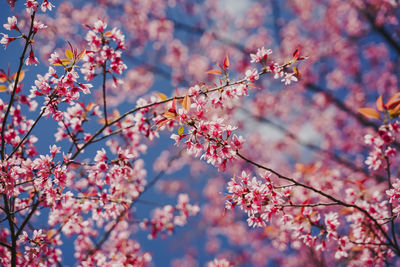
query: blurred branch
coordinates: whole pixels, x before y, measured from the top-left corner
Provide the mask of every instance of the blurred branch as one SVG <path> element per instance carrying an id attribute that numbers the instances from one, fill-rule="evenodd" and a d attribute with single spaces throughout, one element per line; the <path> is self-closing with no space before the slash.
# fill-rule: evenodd
<path id="1" fill-rule="evenodd" d="M 321 87 L 315 84 L 311 83 L 307 83 L 306 82 L 305 87 L 311 91 L 319 93 L 323 93 L 334 105 L 354 118 L 362 125 L 372 127 L 377 131 L 379 127 L 378 125 L 365 118 L 365 117 L 358 113 L 354 111 L 341 101 L 341 100 L 337 98 L 329 92 Z"/>
<path id="2" fill-rule="evenodd" d="M 375 17 L 366 9 L 358 9 L 361 14 L 365 17 L 375 31 L 382 36 L 391 47 L 399 54 L 400 54 L 400 46 L 398 42 L 392 37 L 392 35 L 384 26 L 378 25 L 375 22 Z"/>
<path id="3" fill-rule="evenodd" d="M 363 173 L 366 175 L 370 175 L 369 171 L 363 168 L 356 165 L 352 162 L 348 160 L 318 146 L 301 140 L 298 136 L 283 126 L 267 118 L 253 115 L 251 112 L 245 109 L 241 109 L 246 113 L 251 116 L 259 122 L 268 124 L 281 131 L 291 139 L 300 145 L 317 153 L 320 153 L 330 159 L 354 171 Z M 384 178 L 380 176 L 381 180 Z"/>

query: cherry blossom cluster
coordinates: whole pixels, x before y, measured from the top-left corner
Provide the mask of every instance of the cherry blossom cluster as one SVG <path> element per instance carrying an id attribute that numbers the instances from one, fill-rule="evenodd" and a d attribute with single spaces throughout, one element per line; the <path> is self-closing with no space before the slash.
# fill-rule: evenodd
<path id="1" fill-rule="evenodd" d="M 175 140 L 177 146 L 184 138 L 187 151 L 196 157 L 200 157 L 221 170 L 225 170 L 227 163 L 235 158 L 236 152 L 241 147 L 244 142 L 243 137 L 231 133 L 237 128 L 231 125 L 222 118 L 208 118 L 210 111 L 214 110 L 223 109 L 227 106 L 231 106 L 240 98 L 247 95 L 247 85 L 242 83 L 224 86 L 222 90 L 209 92 L 205 88 L 198 85 L 190 88 L 187 93 L 191 95 L 190 100 L 186 101 L 186 106 L 182 108 L 177 108 L 174 102 L 161 120 L 156 118 L 158 124 L 163 123 L 171 123 L 178 122 L 181 126 L 177 134 L 172 134 L 171 138 Z M 187 125 L 189 129 L 185 134 L 183 125 Z M 185 99 L 189 99 L 188 95 Z"/>
<path id="2" fill-rule="evenodd" d="M 81 71 L 87 81 L 91 81 L 96 75 L 96 71 L 102 69 L 104 66 L 104 70 L 110 73 L 121 74 L 127 67 L 123 62 L 121 57 L 122 53 L 122 50 L 126 49 L 125 38 L 119 29 L 114 28 L 110 31 L 106 31 L 107 23 L 103 20 L 98 20 L 93 27 L 89 26 L 90 29 L 85 38 L 90 48 L 83 59 L 85 62 L 82 66 Z M 114 86 L 118 85 L 118 80 L 114 76 Z M 106 69 L 107 62 L 111 63 L 109 69 Z M 111 47 L 113 41 L 115 43 L 115 47 Z"/>
<path id="3" fill-rule="evenodd" d="M 223 258 L 219 259 L 214 259 L 214 260 L 207 263 L 207 267 L 228 267 L 233 265 L 227 260 Z"/>
<path id="4" fill-rule="evenodd" d="M 243 171 L 240 177 L 233 177 L 228 184 L 227 189 L 229 198 L 226 203 L 226 208 L 231 209 L 237 206 L 242 210 L 247 213 L 248 217 L 247 221 L 249 226 L 257 227 L 265 226 L 274 214 L 280 211 L 279 206 L 284 203 L 283 199 L 284 195 L 274 189 L 270 177 L 270 173 L 265 173 L 263 176 L 264 183 L 255 177 L 251 178 L 247 172 Z"/>
<path id="5" fill-rule="evenodd" d="M 354 117 L 358 124 L 348 119 L 353 114 L 347 104 L 358 105 L 367 98 L 367 81 L 384 94 L 395 95 L 385 104 L 377 105 L 378 110 L 392 119 L 399 116 L 397 79 L 388 55 L 392 53 L 387 47 L 368 46 L 365 59 L 343 36 L 354 36 L 356 41 L 362 39 L 368 28 L 390 40 L 387 24 L 396 25 L 394 1 L 372 0 L 350 5 L 344 0 L 320 9 L 314 9 L 313 1 L 292 0 L 289 9 L 299 10 L 298 22 L 277 26 L 281 53 L 296 48 L 291 59 L 280 65 L 272 60 L 272 50 L 264 47 L 274 45 L 262 25 L 268 7 L 254 2 L 243 21 L 235 19 L 231 26 L 240 25 L 243 29 L 228 42 L 217 33 L 221 25 L 207 16 L 197 16 L 201 25 L 215 26 L 215 33 L 207 30 L 188 45 L 174 30 L 193 31 L 193 27 L 169 19 L 170 11 L 183 1 L 103 1 L 95 7 L 89 3 L 79 10 L 70 3 L 61 3 L 54 16 L 47 17 L 46 26 L 35 19 L 36 12 L 51 10 L 55 6 L 48 1 L 25 0 L 25 9 L 31 19 L 30 32 L 22 33 L 30 24 L 15 16 L 9 17 L 3 28 L 16 34 L 2 34 L 0 42 L 6 47 L 16 39 L 26 43 L 17 77 L 0 70 L 1 92 L 11 97 L 9 103 L 0 98 L 1 161 L 0 192 L 3 197 L 0 213 L 1 225 L 10 227 L 0 229 L 0 265 L 57 265 L 61 259 L 61 235 L 74 239 L 74 256 L 82 266 L 147 266 L 153 257 L 142 249 L 133 235 L 135 224 L 148 231 L 152 239 L 172 232 L 199 212 L 199 207 L 189 203 L 188 195 L 180 194 L 176 206 L 166 205 L 155 209 L 150 219 L 136 219 L 135 209 L 145 191 L 154 184 L 147 176 L 144 155 L 165 128 L 174 132 L 170 137 L 185 148 L 182 152 L 164 151 L 153 166 L 161 174 L 169 174 L 187 165 L 191 172 L 204 172 L 206 164 L 201 161 L 194 163 L 188 154 L 204 160 L 222 171 L 215 179 L 207 175 L 208 183 L 204 192 L 209 201 L 204 205 L 203 222 L 207 224 L 207 250 L 214 259 L 208 266 L 267 265 L 269 259 L 285 266 L 299 266 L 302 258 L 316 262 L 366 266 L 391 264 L 400 253 L 397 241 L 400 187 L 396 169 L 398 123 L 385 123 L 375 135 L 365 135 L 365 143 L 373 148 L 365 162 L 373 173 L 360 163 L 356 153 L 363 151 L 361 125 L 366 122 Z M 54 52 L 49 60 L 52 65 L 46 74 L 38 75 L 28 97 L 21 81 L 25 73 L 21 66 L 38 64 L 36 45 L 45 41 L 33 39 L 37 33 L 51 44 L 42 51 L 54 51 L 56 41 L 45 39 L 63 32 L 62 38 L 70 41 L 64 56 Z M 260 89 L 267 84 L 259 78 L 268 73 L 286 85 L 299 81 L 301 76 L 294 64 L 304 58 L 296 47 L 313 54 L 313 59 L 326 58 L 329 65 L 307 65 L 305 79 L 293 90 L 258 90 L 244 103 L 251 87 Z M 53 116 L 58 126 L 55 137 L 57 144 L 38 155 L 38 138 L 30 133 L 43 116 Z M 187 89 L 179 88 L 171 99 L 160 93 L 136 99 L 151 87 L 154 74 L 173 79 L 173 84 L 198 84 Z M 249 135 L 244 142 L 242 135 L 250 119 L 264 123 L 270 120 L 282 133 L 278 141 L 263 137 L 259 131 Z M 145 61 L 125 77 L 125 84 L 115 77 L 128 68 L 121 52 L 126 46 L 139 62 L 142 54 Z M 98 97 L 90 102 L 80 96 L 94 93 L 91 84 L 81 83 L 81 73 L 87 82 L 103 75 L 103 104 Z M 313 9 L 319 14 L 340 14 L 340 20 L 332 28 L 333 34 L 324 31 L 330 27 L 315 25 Z M 175 195 L 186 189 L 184 180 L 167 181 L 158 185 L 161 191 Z M 106 103 L 115 107 L 129 98 L 137 105 L 121 115 L 117 109 L 107 113 Z M 231 53 L 232 66 L 227 56 L 219 70 L 207 71 L 210 61 Z M 308 36 L 323 33 L 324 38 L 318 42 L 302 35 L 296 24 L 312 28 Z M 196 266 L 195 253 L 173 262 L 176 266 Z M 120 13 L 113 25 L 121 25 L 128 40 L 117 27 L 107 31 L 106 16 Z M 300 139 L 305 128 L 317 136 L 317 143 L 307 144 Z M 75 25 L 91 25 L 85 39 L 75 35 Z M 204 1 L 208 13 L 223 18 L 213 1 Z M 316 164 L 294 170 L 291 176 L 293 162 L 303 162 L 318 159 Z M 188 2 L 180 14 L 202 11 L 199 5 Z M 217 239 L 222 236 L 238 250 L 231 254 Z M 36 218 L 47 222 L 47 229 L 29 229 Z M 250 166 L 268 170 L 258 178 L 250 176 Z M 37 115 L 25 116 L 26 110 L 35 111 L 38 99 L 45 100 Z M 212 86 L 202 82 L 209 74 L 221 76 Z M 334 89 L 349 88 L 348 96 L 335 97 Z M 382 67 L 365 72 L 360 63 Z M 368 110 L 369 118 L 381 119 L 379 112 Z M 249 32 L 251 36 L 243 39 L 243 46 L 233 41 Z M 302 146 L 311 151 L 310 158 L 303 158 Z M 321 109 L 317 115 L 312 108 L 300 109 L 311 104 Z M 238 118 L 250 105 L 250 112 L 245 119 Z M 331 16 L 320 16 L 321 22 L 332 21 Z M 230 210 L 237 206 L 242 212 L 224 212 L 224 208 Z M 363 20 L 371 22 L 369 28 L 359 25 Z M 247 50 L 262 47 L 249 57 Z M 261 64 L 261 69 L 249 67 L 250 63 Z M 226 202 L 221 195 L 221 191 L 228 191 Z M 274 169 L 282 170 L 287 176 L 279 175 Z M 196 54 L 189 55 L 190 44 Z M 388 42 L 396 51 L 396 42 Z M 112 11 L 102 10 L 112 4 Z M 240 72 L 242 80 L 233 79 Z M 225 175 L 233 178 L 226 184 Z M 111 92 L 119 96 L 110 99 Z M 319 81 L 328 89 L 320 88 Z M 197 33 L 204 32 L 199 25 Z M 255 105 L 257 118 L 252 112 Z"/>
<path id="6" fill-rule="evenodd" d="M 56 72 L 51 66 L 48 71 L 44 76 L 38 74 L 35 85 L 31 87 L 29 99 L 33 99 L 38 96 L 44 96 L 45 100 L 44 107 L 44 116 L 52 116 L 55 120 L 60 121 L 63 119 L 63 112 L 58 107 L 59 103 L 65 102 L 72 105 L 75 101 L 79 99 L 80 93 L 86 94 L 90 93 L 91 84 L 85 84 L 78 82 L 79 74 L 76 72 L 74 67 L 69 68 L 65 74 L 59 77 Z M 56 52 L 51 55 L 50 63 L 57 64 L 61 60 Z"/>
<path id="7" fill-rule="evenodd" d="M 300 75 L 297 68 L 293 68 L 293 72 L 287 72 L 288 67 L 297 61 L 307 59 L 303 56 L 300 56 L 299 49 L 297 49 L 293 54 L 293 58 L 288 62 L 282 66 L 273 61 L 269 60 L 268 56 L 272 54 L 272 50 L 262 47 L 258 49 L 257 54 L 250 54 L 252 64 L 254 62 L 262 64 L 263 68 L 263 71 L 272 73 L 274 75 L 274 79 L 278 79 L 280 78 L 282 82 L 286 85 L 288 85 L 292 82 L 297 82 Z M 259 77 L 256 68 L 251 70 L 247 70 L 246 73 L 247 79 L 251 81 L 258 80 Z"/>
<path id="8" fill-rule="evenodd" d="M 357 200 L 356 205 L 372 216 L 368 218 L 359 210 L 354 210 L 350 213 L 345 215 L 343 222 L 340 221 L 339 213 L 333 210 L 322 214 L 320 208 L 327 205 L 323 203 L 309 204 L 309 200 L 304 200 L 304 196 L 300 197 L 298 188 L 294 185 L 282 186 L 275 185 L 271 180 L 270 173 L 266 172 L 261 181 L 254 177 L 250 178 L 249 174 L 243 171 L 240 177 L 233 177 L 227 187 L 228 194 L 225 206 L 229 210 L 237 206 L 247 214 L 247 221 L 249 226 L 257 227 L 277 227 L 283 232 L 279 235 L 288 235 L 293 242 L 292 247 L 298 249 L 302 243 L 319 251 L 334 250 L 336 259 L 348 258 L 352 250 L 356 249 L 358 244 L 382 244 L 363 248 L 362 253 L 358 260 L 364 264 L 371 261 L 370 254 L 371 249 L 376 253 L 375 262 L 383 262 L 385 258 L 394 256 L 393 250 L 388 250 L 386 245 L 380 241 L 384 238 L 381 231 L 387 231 L 387 227 L 383 225 L 383 229 L 379 229 L 380 225 L 376 222 L 386 222 L 389 218 L 388 203 L 378 191 L 370 202 Z M 394 199 L 398 199 L 398 184 L 394 183 L 392 190 L 385 191 Z M 277 247 L 285 247 L 286 241 L 275 240 Z M 350 226 L 350 233 L 346 235 L 343 230 Z M 303 199 L 303 204 L 294 204 Z M 365 225 L 366 220 L 370 222 L 369 226 Z M 318 201 L 315 195 L 311 198 Z M 375 218 L 375 223 L 370 219 Z"/>
<path id="9" fill-rule="evenodd" d="M 400 126 L 396 120 L 395 122 L 384 125 L 379 128 L 377 135 L 373 136 L 368 133 L 365 137 L 365 143 L 371 146 L 373 150 L 370 152 L 365 162 L 370 169 L 377 170 L 385 166 L 384 162 L 385 157 L 389 157 L 393 156 L 397 154 L 397 150 L 393 147 L 392 143 L 395 142 L 398 132 L 399 134 Z"/>
<path id="10" fill-rule="evenodd" d="M 146 219 L 140 224 L 142 229 L 150 229 L 150 233 L 148 236 L 149 239 L 154 239 L 160 234 L 166 233 L 171 234 L 174 230 L 176 226 L 184 226 L 187 222 L 188 216 L 194 216 L 198 213 L 200 209 L 198 205 L 193 205 L 189 203 L 189 198 L 187 194 L 178 194 L 178 202 L 176 206 L 167 205 L 162 208 L 157 208 L 153 211 L 152 220 Z"/>
<path id="11" fill-rule="evenodd" d="M 21 265 L 28 262 L 33 265 L 40 265 L 42 260 L 41 261 L 42 256 L 47 258 L 47 264 L 54 265 L 61 260 L 61 250 L 55 246 L 60 246 L 63 242 L 59 239 L 59 235 L 55 238 L 52 236 L 53 232 L 46 233 L 43 229 L 33 230 L 33 236 L 30 238 L 25 230 L 18 241 L 19 245 L 23 247 L 24 254 L 24 258 L 19 262 Z"/>
<path id="12" fill-rule="evenodd" d="M 85 235 L 80 235 L 75 242 L 75 246 L 78 247 L 74 256 L 80 260 L 80 266 L 105 266 L 109 265 L 116 266 L 148 266 L 153 258 L 149 252 L 142 252 L 140 244 L 131 238 L 131 231 L 129 223 L 125 221 L 121 221 L 110 234 L 110 239 L 104 247 L 104 249 L 95 251 L 89 249 L 95 249 L 90 239 Z"/>
<path id="13" fill-rule="evenodd" d="M 39 4 L 37 0 L 27 0 L 25 1 L 26 11 L 28 14 L 32 14 L 33 12 L 37 12 Z M 41 3 L 40 8 L 42 12 L 46 12 L 47 10 L 51 11 L 54 6 L 51 2 L 47 0 L 43 0 L 42 5 Z"/>

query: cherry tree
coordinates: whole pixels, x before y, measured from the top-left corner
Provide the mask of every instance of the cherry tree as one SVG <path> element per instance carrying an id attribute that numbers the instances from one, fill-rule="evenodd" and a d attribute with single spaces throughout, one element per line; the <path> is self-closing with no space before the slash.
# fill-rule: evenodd
<path id="1" fill-rule="evenodd" d="M 156 259 L 166 256 L 161 250 L 146 249 L 146 242 L 176 245 L 182 253 L 169 259 L 172 266 L 234 266 L 238 265 L 327 266 L 345 265 L 380 266 L 398 264 L 400 253 L 399 240 L 400 186 L 398 154 L 400 99 L 397 64 L 400 48 L 398 37 L 399 3 L 393 0 L 343 0 L 229 1 L 131 0 L 63 1 L 9 0 L 0 41 L 3 46 L 0 79 L 1 174 L 0 179 L 0 264 L 6 266 L 57 266 L 70 263 L 69 254 L 74 255 L 73 263 L 80 266 L 145 266 L 165 263 Z"/>

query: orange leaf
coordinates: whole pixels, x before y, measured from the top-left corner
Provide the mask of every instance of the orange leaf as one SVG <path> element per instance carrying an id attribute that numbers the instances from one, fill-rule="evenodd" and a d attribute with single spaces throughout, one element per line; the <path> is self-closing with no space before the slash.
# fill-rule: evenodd
<path id="1" fill-rule="evenodd" d="M 224 64 L 223 62 L 224 69 L 229 69 L 229 58 L 227 54 L 224 60 Z"/>
<path id="2" fill-rule="evenodd" d="M 0 92 L 3 92 L 7 90 L 7 86 L 3 85 L 0 85 Z"/>
<path id="3" fill-rule="evenodd" d="M 187 92 L 183 100 L 182 107 L 188 112 L 189 112 L 191 104 L 191 101 L 189 96 Z"/>
<path id="4" fill-rule="evenodd" d="M 219 70 L 213 69 L 214 70 L 210 70 L 205 73 L 209 74 L 221 75 L 223 73 Z"/>
<path id="5" fill-rule="evenodd" d="M 172 107 L 170 107 L 174 110 L 176 110 L 175 97 L 173 98 Z"/>
<path id="6" fill-rule="evenodd" d="M 387 108 L 389 109 L 393 108 L 393 105 L 397 105 L 397 104 L 399 100 L 400 93 L 397 93 L 391 97 L 386 104 Z"/>
<path id="7" fill-rule="evenodd" d="M 383 112 L 384 111 L 384 107 L 382 98 L 382 94 L 381 96 L 379 96 L 376 102 L 376 106 L 378 110 L 379 111 Z"/>
<path id="8" fill-rule="evenodd" d="M 394 94 L 391 98 L 389 98 L 388 102 L 386 102 L 386 105 L 389 110 L 390 108 L 390 107 L 393 103 L 397 101 L 400 95 L 400 93 L 398 93 Z"/>
<path id="9" fill-rule="evenodd" d="M 253 87 L 257 89 L 261 89 L 261 88 L 252 83 L 248 83 L 247 85 L 251 87 Z"/>
<path id="10" fill-rule="evenodd" d="M 360 113 L 366 117 L 371 118 L 375 118 L 379 119 L 380 117 L 379 113 L 375 109 L 369 108 L 359 108 L 358 111 Z"/>
<path id="11" fill-rule="evenodd" d="M 52 63 L 52 65 L 57 66 L 64 66 L 68 65 L 71 61 L 68 59 L 61 59 L 60 61 L 56 63 Z"/>
<path id="12" fill-rule="evenodd" d="M 157 123 L 158 125 L 158 126 L 155 131 L 156 133 L 159 129 L 160 128 L 164 125 L 169 121 L 168 119 L 164 119 L 162 120 Z"/>
<path id="13" fill-rule="evenodd" d="M 400 99 L 399 99 L 395 101 L 391 103 L 389 103 L 391 104 L 386 107 L 390 110 L 393 109 L 394 109 L 399 105 L 400 101 Z"/>
<path id="14" fill-rule="evenodd" d="M 78 60 L 82 58 L 86 53 L 86 51 L 84 48 L 82 52 L 81 50 L 81 52 L 78 56 L 78 58 L 77 56 Z"/>
<path id="15" fill-rule="evenodd" d="M 22 81 L 24 79 L 25 75 L 25 70 L 21 70 L 20 73 L 18 82 Z M 11 80 L 15 80 L 17 75 L 17 73 L 14 73 L 10 78 Z"/>
<path id="16" fill-rule="evenodd" d="M 95 106 L 93 102 L 91 102 L 86 106 L 85 110 L 88 111 L 89 111 Z"/>
<path id="17" fill-rule="evenodd" d="M 167 100 L 168 98 L 165 94 L 161 93 L 158 93 L 157 91 L 156 95 L 163 101 Z"/>
<path id="18" fill-rule="evenodd" d="M 176 114 L 172 112 L 168 111 L 167 111 L 164 113 L 164 117 L 168 119 L 174 119 L 176 116 Z"/>
<path id="19" fill-rule="evenodd" d="M 64 66 L 69 64 L 71 61 L 68 59 L 61 59 L 61 61 Z"/>

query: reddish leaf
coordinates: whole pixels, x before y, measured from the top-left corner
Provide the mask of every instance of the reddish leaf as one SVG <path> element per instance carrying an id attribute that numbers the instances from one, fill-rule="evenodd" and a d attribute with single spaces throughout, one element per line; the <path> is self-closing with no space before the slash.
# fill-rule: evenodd
<path id="1" fill-rule="evenodd" d="M 399 101 L 400 93 L 397 93 L 391 97 L 386 104 L 387 108 L 389 109 L 393 108 L 394 105 L 397 105 L 398 101 Z"/>
<path id="2" fill-rule="evenodd" d="M 164 119 L 160 120 L 158 123 L 157 122 L 158 126 L 155 131 L 156 133 L 159 129 L 160 128 L 164 125 L 170 120 L 167 119 Z"/>
<path id="3" fill-rule="evenodd" d="M 379 119 L 380 117 L 379 113 L 375 109 L 369 108 L 359 108 L 358 111 L 360 113 L 366 117 L 371 118 L 375 118 Z"/>
<path id="4" fill-rule="evenodd" d="M 84 48 L 79 55 L 77 57 L 78 60 L 82 58 L 86 53 L 86 51 Z"/>
<path id="5" fill-rule="evenodd" d="M 174 110 L 176 110 L 175 98 L 174 96 L 172 103 L 172 107 L 170 107 Z"/>
<path id="6" fill-rule="evenodd" d="M 7 90 L 7 86 L 3 85 L 0 85 L 0 92 L 3 92 Z"/>
<path id="7" fill-rule="evenodd" d="M 297 48 L 293 54 L 293 58 L 296 58 L 296 60 L 299 56 L 299 48 Z"/>
<path id="8" fill-rule="evenodd" d="M 224 60 L 224 64 L 223 62 L 224 69 L 229 69 L 229 58 L 227 54 Z"/>

